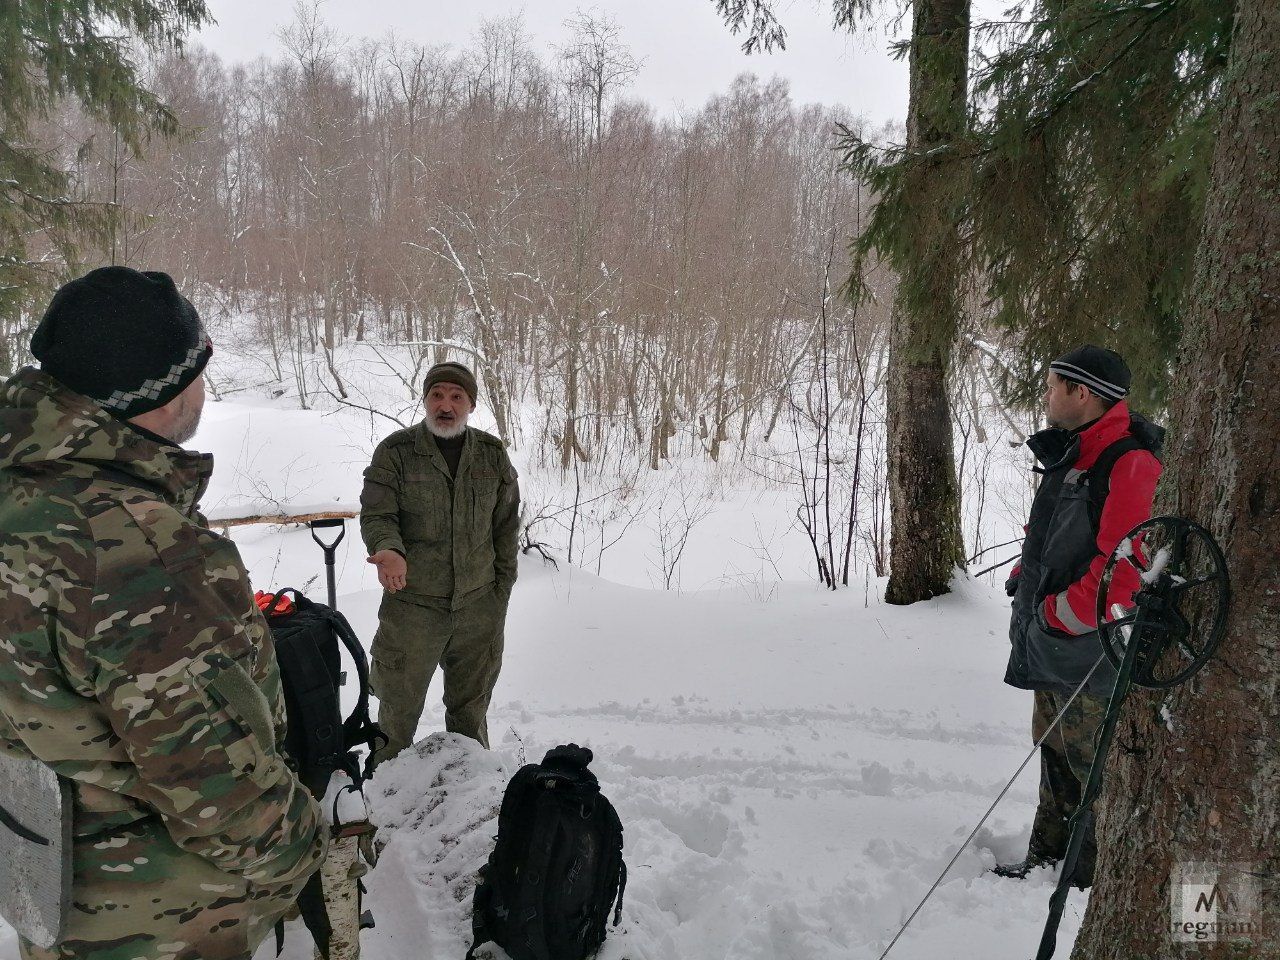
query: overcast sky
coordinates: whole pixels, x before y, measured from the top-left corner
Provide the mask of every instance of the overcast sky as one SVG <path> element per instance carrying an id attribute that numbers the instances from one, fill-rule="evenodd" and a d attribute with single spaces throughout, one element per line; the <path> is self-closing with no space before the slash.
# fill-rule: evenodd
<path id="1" fill-rule="evenodd" d="M 870 26 L 855 38 L 835 34 L 830 23 L 830 0 L 779 0 L 777 7 L 789 34 L 786 52 L 746 56 L 719 17 L 711 0 L 490 0 L 328 0 L 321 7 L 322 18 L 344 36 L 380 38 L 393 30 L 398 36 L 429 45 L 465 46 L 482 18 L 522 11 L 530 33 L 544 50 L 564 39 L 563 22 L 579 8 L 593 8 L 616 19 L 632 52 L 645 63 L 630 92 L 666 115 L 699 106 L 712 94 L 725 91 L 735 75 L 748 70 L 766 78 L 776 74 L 788 79 L 795 102 L 842 103 L 876 123 L 905 117 L 907 98 L 906 65 L 890 58 L 887 51 L 892 36 L 888 22 Z M 277 31 L 293 18 L 294 0 L 208 0 L 218 24 L 199 33 L 195 40 L 231 62 L 278 54 Z M 1005 0 L 984 0 L 979 5 L 999 7 Z M 887 0 L 885 10 L 897 10 L 898 3 Z"/>

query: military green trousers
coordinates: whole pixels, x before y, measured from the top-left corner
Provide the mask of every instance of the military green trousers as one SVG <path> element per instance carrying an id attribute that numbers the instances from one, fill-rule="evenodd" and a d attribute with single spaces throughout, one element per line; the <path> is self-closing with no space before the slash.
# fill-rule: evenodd
<path id="1" fill-rule="evenodd" d="M 1069 819 L 1078 806 L 1094 757 L 1096 736 L 1106 713 L 1107 700 L 1081 692 L 1041 747 L 1041 773 L 1038 805 L 1029 846 L 1029 853 L 1046 860 L 1061 860 L 1065 855 L 1069 838 Z M 1037 690 L 1034 695 L 1033 739 L 1038 741 L 1069 699 L 1069 695 Z M 1081 851 L 1077 876 L 1091 880 L 1096 857 L 1096 841 L 1091 827 Z"/>
<path id="2" fill-rule="evenodd" d="M 447 600 L 435 605 L 385 593 L 379 611 L 379 626 L 372 643 L 370 684 L 380 703 L 378 722 L 390 742 L 373 756 L 375 764 L 391 758 L 413 742 L 432 678 L 438 666 L 442 667 L 446 730 L 468 736 L 488 748 L 487 711 L 500 670 L 503 651 L 506 601 L 490 588 L 458 610 L 449 610 Z"/>

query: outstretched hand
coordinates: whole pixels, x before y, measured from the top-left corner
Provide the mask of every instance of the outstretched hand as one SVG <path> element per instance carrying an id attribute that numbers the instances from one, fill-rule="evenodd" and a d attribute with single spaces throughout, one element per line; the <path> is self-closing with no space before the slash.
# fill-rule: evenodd
<path id="1" fill-rule="evenodd" d="M 393 594 L 406 587 L 407 567 L 405 558 L 395 550 L 381 550 L 368 557 L 367 561 L 377 566 L 379 582 L 385 590 Z"/>

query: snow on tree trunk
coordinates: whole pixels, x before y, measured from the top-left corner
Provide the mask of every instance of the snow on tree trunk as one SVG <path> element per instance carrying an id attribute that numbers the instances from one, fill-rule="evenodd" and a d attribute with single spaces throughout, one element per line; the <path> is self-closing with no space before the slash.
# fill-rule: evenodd
<path id="1" fill-rule="evenodd" d="M 922 0 L 914 5 L 907 140 L 909 150 L 918 154 L 937 151 L 937 159 L 928 156 L 918 162 L 910 176 L 915 181 L 905 195 L 913 248 L 904 268 L 892 325 L 888 381 L 888 456 L 892 528 L 890 574 L 885 601 L 904 605 L 946 593 L 955 567 L 964 563 L 959 502 L 946 380 L 961 301 L 961 246 L 953 217 L 954 172 L 943 156 L 964 132 L 966 120 L 970 0 Z"/>
<path id="2" fill-rule="evenodd" d="M 1194 958 L 1280 958 L 1280 584 L 1280 407 L 1275 400 L 1280 374 L 1280 130 L 1280 7 L 1272 0 L 1242 0 L 1237 9 L 1235 34 L 1192 292 L 1174 383 L 1171 440 L 1157 510 L 1196 519 L 1217 535 L 1228 559 L 1234 594 L 1228 631 L 1216 657 L 1192 680 L 1169 693 L 1137 691 L 1126 704 L 1100 810 L 1100 856 L 1096 883 L 1073 955 L 1076 960 Z M 1180 866 L 1195 861 L 1215 865 L 1221 908 L 1214 916 L 1194 897 L 1189 920 L 1170 907 Z M 1174 921 L 1254 924 L 1244 941 L 1174 942 Z M 1252 883 L 1258 899 L 1248 916 L 1238 894 L 1241 883 Z M 1242 877 L 1230 864 L 1242 864 L 1261 877 Z"/>

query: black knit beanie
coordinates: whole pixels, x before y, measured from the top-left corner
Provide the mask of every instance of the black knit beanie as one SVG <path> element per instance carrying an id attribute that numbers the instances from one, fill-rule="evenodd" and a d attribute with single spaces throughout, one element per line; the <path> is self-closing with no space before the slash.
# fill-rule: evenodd
<path id="1" fill-rule="evenodd" d="M 428 370 L 424 384 L 424 395 L 437 383 L 450 383 L 461 387 L 467 394 L 474 407 L 477 401 L 477 382 L 474 375 L 465 365 L 455 362 L 444 362 L 436 364 Z"/>
<path id="2" fill-rule="evenodd" d="M 1087 344 L 1074 349 L 1050 364 L 1050 370 L 1065 379 L 1082 385 L 1099 396 L 1112 401 L 1122 400 L 1128 393 L 1132 378 L 1131 371 L 1121 356 L 1114 351 L 1093 345 Z"/>
<path id="3" fill-rule="evenodd" d="M 178 292 L 171 276 L 161 272 L 141 272 L 121 266 L 102 267 L 64 285 L 57 291 L 31 339 L 30 351 L 40 361 L 41 369 L 72 390 L 94 400 L 116 418 L 127 419 L 164 406 L 200 376 L 213 350 L 195 307 Z"/>

